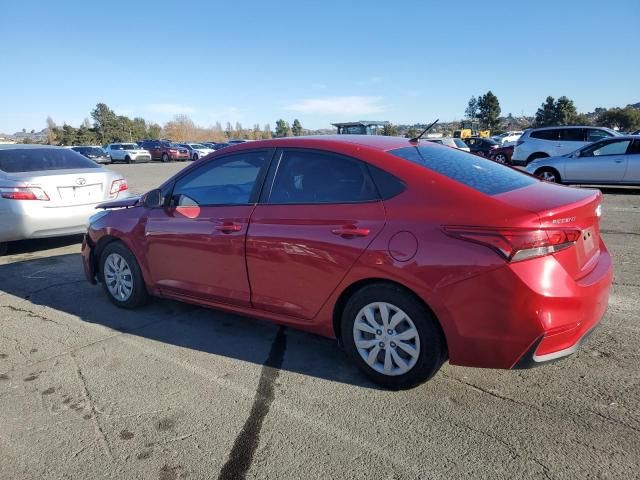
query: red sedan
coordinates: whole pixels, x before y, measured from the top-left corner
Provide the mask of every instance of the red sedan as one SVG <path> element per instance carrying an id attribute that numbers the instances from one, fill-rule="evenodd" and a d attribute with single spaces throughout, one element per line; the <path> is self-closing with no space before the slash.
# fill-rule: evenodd
<path id="1" fill-rule="evenodd" d="M 287 138 L 247 143 L 223 149 L 188 167 L 142 198 L 112 202 L 93 217 L 82 248 L 85 272 L 92 283 L 101 282 L 110 301 L 128 309 L 140 306 L 153 295 L 244 314 L 338 339 L 364 373 L 376 382 L 391 388 L 409 388 L 431 378 L 447 358 L 454 365 L 510 369 L 538 365 L 571 354 L 599 322 L 607 306 L 613 264 L 599 233 L 601 192 L 550 184 L 484 158 L 430 143 L 418 144 L 399 137 L 349 136 Z"/>

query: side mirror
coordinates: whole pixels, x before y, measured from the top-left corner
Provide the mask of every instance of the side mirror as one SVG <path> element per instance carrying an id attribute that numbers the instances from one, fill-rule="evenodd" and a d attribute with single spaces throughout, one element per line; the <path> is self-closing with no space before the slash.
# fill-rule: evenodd
<path id="1" fill-rule="evenodd" d="M 155 189 L 146 193 L 142 199 L 142 203 L 145 208 L 151 209 L 161 207 L 163 203 L 162 198 L 161 189 Z"/>
<path id="2" fill-rule="evenodd" d="M 573 156 L 577 158 L 581 156 L 581 152 L 579 150 L 575 152 Z"/>

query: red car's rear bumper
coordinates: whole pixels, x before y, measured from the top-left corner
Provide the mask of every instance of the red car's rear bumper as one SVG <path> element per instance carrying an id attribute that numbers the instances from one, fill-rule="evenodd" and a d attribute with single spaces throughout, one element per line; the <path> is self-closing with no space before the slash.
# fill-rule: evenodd
<path id="1" fill-rule="evenodd" d="M 448 315 L 455 328 L 455 337 L 448 341 L 450 360 L 452 364 L 492 368 L 520 368 L 534 366 L 572 354 L 598 323 L 606 310 L 612 277 L 612 264 L 610 255 L 603 243 L 596 266 L 583 278 L 575 281 L 553 256 L 511 264 L 452 286 L 446 294 Z"/>

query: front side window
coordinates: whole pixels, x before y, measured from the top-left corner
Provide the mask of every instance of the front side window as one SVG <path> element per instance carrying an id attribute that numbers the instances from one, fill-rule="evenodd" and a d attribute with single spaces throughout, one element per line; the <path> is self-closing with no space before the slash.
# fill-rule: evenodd
<path id="1" fill-rule="evenodd" d="M 120 144 L 113 144 L 111 147 L 112 150 L 121 150 L 122 148 Z"/>
<path id="2" fill-rule="evenodd" d="M 587 129 L 587 141 L 590 142 L 594 142 L 600 140 L 604 138 L 608 138 L 612 136 L 610 133 L 604 130 L 598 129 Z"/>
<path id="3" fill-rule="evenodd" d="M 285 204 L 353 203 L 374 201 L 379 199 L 378 193 L 369 174 L 366 164 L 358 160 L 326 152 L 291 150 L 283 153 L 277 166 L 275 177 L 268 198 L 268 203 Z"/>
<path id="4" fill-rule="evenodd" d="M 254 191 L 261 171 L 267 164 L 269 151 L 257 151 L 243 153 L 221 158 L 207 163 L 185 175 L 176 182 L 173 192 L 173 205 L 178 206 L 245 205 L 251 203 L 254 196 Z"/>
<path id="5" fill-rule="evenodd" d="M 622 140 L 618 141 L 600 142 L 585 149 L 580 156 L 584 157 L 588 157 L 612 155 L 624 155 L 627 151 L 631 140 Z"/>

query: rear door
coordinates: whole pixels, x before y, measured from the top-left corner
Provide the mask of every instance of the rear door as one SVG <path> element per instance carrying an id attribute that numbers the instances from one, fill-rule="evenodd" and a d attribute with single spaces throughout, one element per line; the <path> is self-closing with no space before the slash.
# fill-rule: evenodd
<path id="1" fill-rule="evenodd" d="M 552 156 L 564 155 L 572 152 L 585 145 L 585 131 L 581 128 L 564 128 L 559 130 L 559 139 Z"/>
<path id="2" fill-rule="evenodd" d="M 626 172 L 628 159 L 627 151 L 631 145 L 631 140 L 627 139 L 609 139 L 602 140 L 581 150 L 579 156 L 568 157 L 565 163 L 565 180 L 571 182 L 598 183 L 611 183 L 622 182 Z"/>
<path id="3" fill-rule="evenodd" d="M 253 212 L 247 238 L 247 268 L 252 290 L 252 304 L 256 308 L 306 319 L 312 319 L 355 262 L 385 225 L 385 212 L 365 162 L 324 151 L 304 149 L 285 149 L 277 152 L 264 188 L 261 202 Z"/>
<path id="4" fill-rule="evenodd" d="M 180 298 L 245 306 L 250 305 L 250 292 L 245 261 L 245 240 L 248 224 L 273 151 L 269 150 L 253 150 L 216 158 L 188 172 L 176 181 L 167 206 L 149 211 L 145 224 L 146 254 L 153 283 L 164 293 Z"/>

